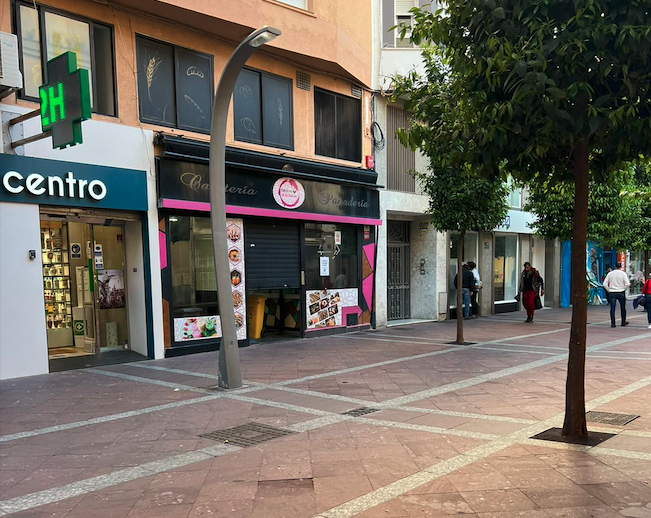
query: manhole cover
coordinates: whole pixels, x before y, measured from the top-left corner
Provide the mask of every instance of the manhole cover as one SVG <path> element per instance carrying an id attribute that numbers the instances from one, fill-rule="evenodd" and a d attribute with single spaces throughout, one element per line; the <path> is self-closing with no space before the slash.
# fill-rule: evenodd
<path id="1" fill-rule="evenodd" d="M 590 411 L 586 413 L 586 420 L 589 422 L 623 426 L 640 417 L 639 415 L 625 414 L 602 412 Z"/>
<path id="2" fill-rule="evenodd" d="M 616 434 L 597 432 L 589 432 L 589 436 L 576 438 L 572 437 L 565 437 L 561 435 L 562 428 L 551 428 L 531 437 L 533 439 L 556 442 L 576 444 L 591 446 L 595 446 L 615 436 Z"/>
<path id="3" fill-rule="evenodd" d="M 227 442 L 230 444 L 241 447 L 247 447 L 252 446 L 274 439 L 294 434 L 295 432 L 266 425 L 259 423 L 250 423 L 226 429 L 218 430 L 205 434 L 199 436 L 221 442 Z"/>
<path id="4" fill-rule="evenodd" d="M 379 411 L 379 409 L 367 407 L 359 407 L 359 408 L 348 410 L 350 411 L 342 412 L 341 415 L 345 415 L 354 417 L 358 417 Z"/>

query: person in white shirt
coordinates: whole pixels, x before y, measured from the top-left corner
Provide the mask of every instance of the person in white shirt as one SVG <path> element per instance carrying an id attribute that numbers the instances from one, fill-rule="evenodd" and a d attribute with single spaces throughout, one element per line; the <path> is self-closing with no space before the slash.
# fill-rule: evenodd
<path id="1" fill-rule="evenodd" d="M 626 289 L 630 286 L 630 282 L 626 273 L 621 270 L 622 266 L 621 262 L 616 262 L 616 268 L 607 275 L 603 283 L 604 288 L 608 291 L 610 304 L 611 327 L 616 327 L 615 318 L 616 303 L 619 301 L 621 313 L 621 327 L 627 326 L 629 323 L 626 319 Z"/>

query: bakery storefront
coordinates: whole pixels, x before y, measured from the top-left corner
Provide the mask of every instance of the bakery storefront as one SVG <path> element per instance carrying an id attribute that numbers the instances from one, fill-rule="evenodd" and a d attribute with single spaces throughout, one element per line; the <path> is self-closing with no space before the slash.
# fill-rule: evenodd
<path id="1" fill-rule="evenodd" d="M 0 158 L 0 199 L 2 223 L 1 245 L 3 301 L 14 299 L 16 306 L 2 305 L 3 318 L 19 318 L 22 313 L 32 316 L 21 325 L 34 326 L 24 343 L 17 334 L 23 352 L 32 359 L 37 355 L 50 359 L 50 370 L 55 369 L 54 360 L 124 351 L 145 357 L 153 357 L 149 276 L 149 255 L 146 223 L 147 191 L 146 172 L 140 171 L 3 154 Z M 13 264 L 11 273 L 6 270 Z"/>
<path id="2" fill-rule="evenodd" d="M 374 171 L 335 166 L 229 148 L 226 157 L 226 187 L 227 235 L 233 305 L 240 344 L 245 345 L 254 341 L 300 337 L 319 332 L 343 332 L 350 328 L 371 327 L 373 308 L 376 229 L 379 224 L 379 199 Z M 166 322 L 166 356 L 215 348 L 221 335 L 214 268 L 209 198 L 207 147 L 176 138 L 163 137 L 165 153 L 157 161 L 161 249 L 167 252 L 162 261 L 163 311 Z"/>

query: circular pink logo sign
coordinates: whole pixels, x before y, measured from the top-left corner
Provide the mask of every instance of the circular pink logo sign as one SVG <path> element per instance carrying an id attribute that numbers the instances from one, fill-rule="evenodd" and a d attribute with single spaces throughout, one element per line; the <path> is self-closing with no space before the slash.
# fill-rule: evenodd
<path id="1" fill-rule="evenodd" d="M 276 202 L 282 207 L 289 209 L 294 209 L 300 207 L 305 200 L 305 192 L 301 183 L 297 180 L 289 178 L 281 178 L 276 181 L 273 187 L 273 196 Z"/>

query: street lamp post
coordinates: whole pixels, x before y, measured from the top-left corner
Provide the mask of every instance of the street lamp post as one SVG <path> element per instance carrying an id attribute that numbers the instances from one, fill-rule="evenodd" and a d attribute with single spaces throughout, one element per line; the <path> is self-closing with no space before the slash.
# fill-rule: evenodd
<path id="1" fill-rule="evenodd" d="M 209 180 L 210 186 L 211 220 L 216 276 L 222 335 L 219 354 L 218 387 L 231 389 L 241 387 L 242 383 L 236 327 L 233 309 L 232 296 L 229 268 L 226 223 L 225 198 L 225 141 L 229 107 L 234 88 L 241 70 L 252 53 L 260 46 L 278 37 L 282 33 L 278 29 L 267 27 L 255 31 L 242 41 L 230 57 L 223 71 L 216 91 L 212 114 L 210 142 Z"/>

